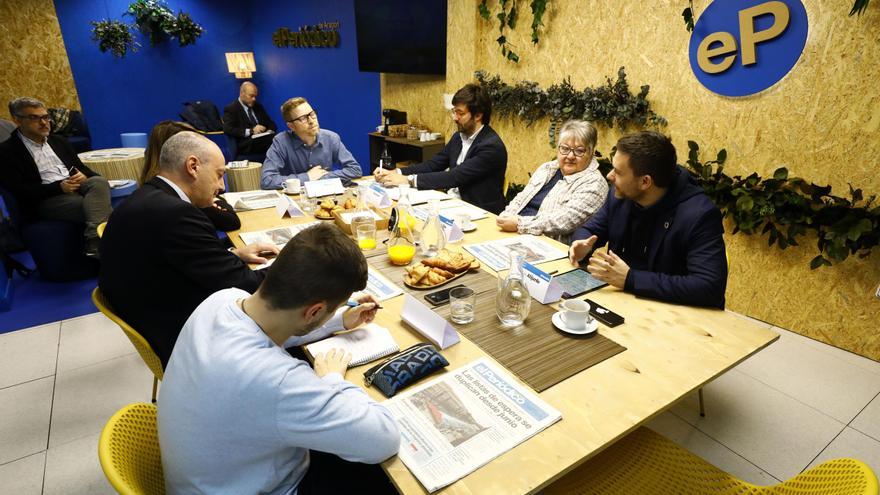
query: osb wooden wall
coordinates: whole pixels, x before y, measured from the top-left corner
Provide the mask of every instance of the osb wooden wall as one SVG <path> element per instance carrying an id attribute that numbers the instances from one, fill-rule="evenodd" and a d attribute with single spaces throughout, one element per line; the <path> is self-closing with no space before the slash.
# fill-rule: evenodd
<path id="1" fill-rule="evenodd" d="M 16 97 L 29 96 L 42 100 L 50 107 L 81 109 L 55 9 L 52 0 L 0 1 L 0 57 L 3 73 L 0 77 L 0 118 L 10 119 L 7 103 Z"/>
<path id="2" fill-rule="evenodd" d="M 519 0 L 521 10 L 519 28 L 508 35 L 522 59 L 517 66 L 502 59 L 496 42 L 497 30 L 477 17 L 477 0 L 450 0 L 448 6 L 447 79 L 428 83 L 407 75 L 383 76 L 383 105 L 406 110 L 416 107 L 425 120 L 448 118 L 442 108 L 426 108 L 426 102 L 438 101 L 440 92 L 454 92 L 480 68 L 509 81 L 531 79 L 546 87 L 570 75 L 575 88 L 598 85 L 624 65 L 633 91 L 643 84 L 651 85 L 649 97 L 655 111 L 670 120 L 665 132 L 672 136 L 683 163 L 688 140 L 696 140 L 711 157 L 720 147 L 729 150 L 728 174 L 747 174 L 755 171 L 764 176 L 785 165 L 791 173 L 820 184 L 830 183 L 837 194 L 844 195 L 850 183 L 870 194 L 880 194 L 880 88 L 876 83 L 880 49 L 876 34 L 880 28 L 880 6 L 871 5 L 862 17 L 847 17 L 853 0 L 804 0 L 811 26 L 807 44 L 799 62 L 782 81 L 758 95 L 737 99 L 719 97 L 701 86 L 690 70 L 687 54 L 689 36 L 679 15 L 688 2 L 661 0 L 649 3 L 613 0 L 551 2 L 545 20 L 546 29 L 537 48 L 531 45 L 527 26 L 531 23 L 527 1 Z M 804 238 L 801 246 L 782 251 L 767 247 L 765 236 L 726 235 L 731 264 L 727 296 L 728 308 L 880 361 L 880 301 L 872 295 L 880 280 L 880 252 L 864 260 L 852 258 L 837 266 L 811 271 L 807 263 L 816 253 L 814 238 Z M 508 179 L 523 183 L 533 169 L 554 153 L 548 146 L 546 120 L 527 128 L 521 121 L 493 120 L 493 125 L 507 144 L 510 158 Z M 618 129 L 600 128 L 599 150 L 607 153 L 621 133 Z M 711 2 L 697 0 L 693 2 L 698 15 Z M 498 2 L 490 2 L 494 14 Z"/>

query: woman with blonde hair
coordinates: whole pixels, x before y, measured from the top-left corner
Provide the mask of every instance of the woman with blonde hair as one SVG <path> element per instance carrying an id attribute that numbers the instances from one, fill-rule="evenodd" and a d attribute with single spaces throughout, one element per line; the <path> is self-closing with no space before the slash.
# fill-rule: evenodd
<path id="1" fill-rule="evenodd" d="M 607 181 L 599 171 L 597 162 L 593 156 L 597 140 L 597 130 L 591 123 L 580 120 L 569 120 L 563 124 L 559 136 L 556 159 L 539 166 L 525 187 L 511 202 L 496 220 L 498 227 L 505 231 L 548 236 L 568 244 L 571 233 L 593 215 L 604 203 L 609 190 Z"/>
<path id="2" fill-rule="evenodd" d="M 199 132 L 188 123 L 165 120 L 155 125 L 151 131 L 145 153 L 145 163 L 138 182 L 142 185 L 152 179 L 159 173 L 159 159 L 162 146 L 172 136 L 183 131 Z M 214 206 L 201 209 L 214 225 L 217 230 L 230 231 L 239 229 L 241 225 L 240 221 L 232 206 L 219 197 L 214 200 Z"/>

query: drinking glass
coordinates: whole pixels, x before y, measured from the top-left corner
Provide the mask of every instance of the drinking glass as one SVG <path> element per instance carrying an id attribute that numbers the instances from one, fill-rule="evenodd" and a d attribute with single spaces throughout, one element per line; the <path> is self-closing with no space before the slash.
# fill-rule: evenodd
<path id="1" fill-rule="evenodd" d="M 361 224 L 356 226 L 355 236 L 359 247 L 365 251 L 371 250 L 376 248 L 376 226 L 374 222 L 369 224 Z"/>
<path id="2" fill-rule="evenodd" d="M 466 287 L 453 288 L 450 292 L 451 318 L 453 322 L 460 324 L 466 324 L 472 322 L 475 317 L 475 304 L 476 296 L 474 290 Z"/>

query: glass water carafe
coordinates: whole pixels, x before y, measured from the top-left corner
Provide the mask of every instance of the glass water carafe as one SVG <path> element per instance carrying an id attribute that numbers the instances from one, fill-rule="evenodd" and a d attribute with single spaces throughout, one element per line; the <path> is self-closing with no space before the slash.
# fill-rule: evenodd
<path id="1" fill-rule="evenodd" d="M 511 250 L 509 254 L 509 271 L 506 278 L 500 282 L 498 291 L 496 295 L 496 311 L 502 326 L 510 328 L 521 325 L 526 319 L 530 313 L 531 296 L 524 283 L 524 275 L 523 268 L 524 254 L 516 250 Z"/>
<path id="2" fill-rule="evenodd" d="M 392 222 L 389 226 L 391 231 L 390 236 L 387 242 L 387 252 L 389 260 L 392 264 L 401 266 L 409 264 L 415 256 L 415 245 L 411 230 L 405 220 L 404 213 L 397 208 L 393 208 L 391 216 Z"/>
<path id="3" fill-rule="evenodd" d="M 429 214 L 420 235 L 419 245 L 421 254 L 426 257 L 434 257 L 445 247 L 446 241 L 445 231 L 439 217 L 439 210 L 437 201 L 429 201 Z"/>

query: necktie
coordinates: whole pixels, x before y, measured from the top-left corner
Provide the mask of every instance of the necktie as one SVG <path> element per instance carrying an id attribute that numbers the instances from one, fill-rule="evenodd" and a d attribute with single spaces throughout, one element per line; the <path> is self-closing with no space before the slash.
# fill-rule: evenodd
<path id="1" fill-rule="evenodd" d="M 256 126 L 258 123 L 256 118 L 251 107 L 247 107 L 247 114 L 249 119 L 252 126 Z"/>

